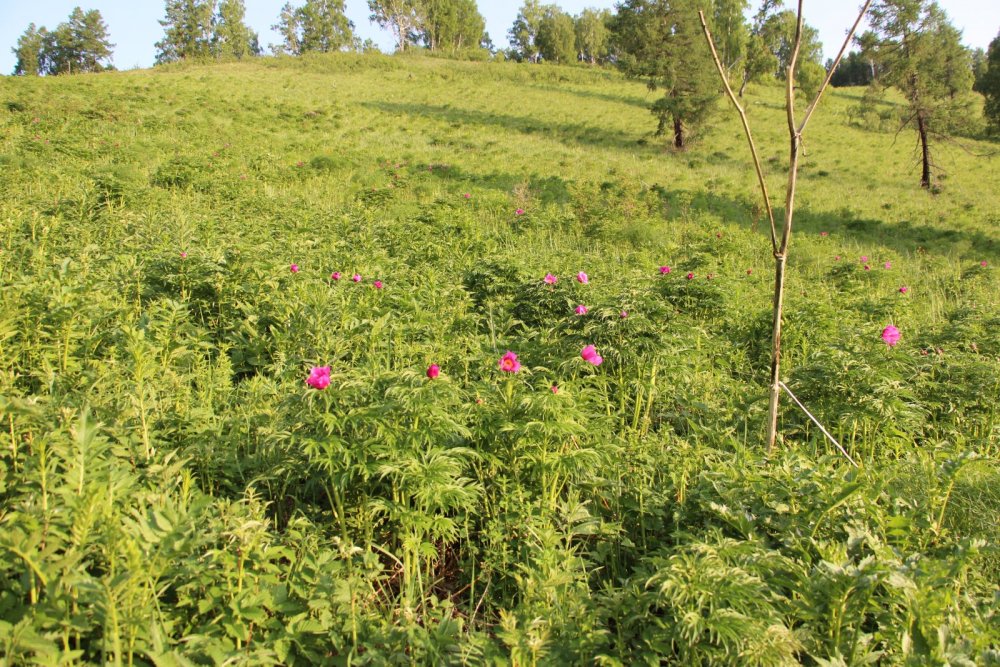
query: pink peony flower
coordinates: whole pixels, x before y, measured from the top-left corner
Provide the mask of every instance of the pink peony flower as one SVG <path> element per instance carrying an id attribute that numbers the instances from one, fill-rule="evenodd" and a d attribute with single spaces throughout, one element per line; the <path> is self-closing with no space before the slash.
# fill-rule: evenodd
<path id="1" fill-rule="evenodd" d="M 884 269 L 888 270 L 892 268 L 892 266 L 891 262 L 887 261 L 883 264 Z"/>
<path id="2" fill-rule="evenodd" d="M 298 265 L 294 263 L 290 265 L 290 272 L 294 273 L 298 273 L 300 269 Z"/>
<path id="3" fill-rule="evenodd" d="M 659 267 L 659 272 L 661 275 L 665 275 L 671 273 L 671 267 L 665 265 Z"/>
<path id="4" fill-rule="evenodd" d="M 383 288 L 383 284 L 381 280 L 375 280 L 373 284 L 374 288 L 377 289 L 381 289 Z"/>
<path id="5" fill-rule="evenodd" d="M 341 278 L 341 274 L 339 271 L 335 271 L 331 273 L 331 279 L 335 281 L 339 281 Z"/>
<path id="6" fill-rule="evenodd" d="M 186 251 L 182 251 L 181 253 L 180 251 L 180 258 L 185 259 L 188 257 L 188 253 Z"/>
<path id="7" fill-rule="evenodd" d="M 861 262 L 864 263 L 868 262 L 868 256 L 861 256 L 860 259 Z"/>
<path id="8" fill-rule="evenodd" d="M 557 277 L 550 273 L 547 273 L 544 278 L 544 281 L 546 284 L 553 285 L 557 283 Z"/>
<path id="9" fill-rule="evenodd" d="M 582 271 L 577 274 L 576 279 L 579 283 L 584 284 L 589 284 L 589 276 L 584 272 Z"/>
<path id="10" fill-rule="evenodd" d="M 580 357 L 594 366 L 598 366 L 603 362 L 603 358 L 597 354 L 596 348 L 592 345 L 588 345 L 582 349 Z"/>
<path id="11" fill-rule="evenodd" d="M 515 212 L 516 215 L 520 216 L 525 214 L 525 210 L 521 208 L 517 208 Z"/>
<path id="12" fill-rule="evenodd" d="M 438 377 L 440 373 L 440 367 L 436 364 L 432 364 L 427 368 L 426 375 L 429 379 L 434 379 Z"/>
<path id="13" fill-rule="evenodd" d="M 516 373 L 520 370 L 521 366 L 517 356 L 514 352 L 508 350 L 500 359 L 498 363 L 500 370 L 507 373 Z"/>
<path id="14" fill-rule="evenodd" d="M 463 196 L 466 200 L 471 199 L 471 193 L 464 193 Z"/>
<path id="15" fill-rule="evenodd" d="M 980 262 L 980 266 L 986 268 L 988 265 L 987 261 L 983 260 Z"/>
<path id="16" fill-rule="evenodd" d="M 899 288 L 899 293 L 904 294 L 908 293 L 909 289 L 908 287 L 904 285 Z"/>
<path id="17" fill-rule="evenodd" d="M 330 374 L 331 370 L 329 366 L 324 366 L 320 367 L 313 367 L 306 381 L 308 385 L 318 390 L 326 389 L 330 383 Z"/>
<path id="18" fill-rule="evenodd" d="M 354 274 L 352 277 L 352 281 L 356 283 L 357 283 L 361 282 L 362 278 L 360 274 Z"/>
<path id="19" fill-rule="evenodd" d="M 695 275 L 693 272 L 689 272 L 686 276 L 687 281 L 688 280 L 690 280 L 694 279 Z"/>
<path id="20" fill-rule="evenodd" d="M 559 390 L 558 386 L 554 385 L 552 385 L 550 389 L 553 394 L 557 394 L 559 391 Z"/>
<path id="21" fill-rule="evenodd" d="M 576 314 L 581 316 L 586 314 L 588 312 L 588 308 L 584 305 L 580 303 L 575 309 Z"/>
<path id="22" fill-rule="evenodd" d="M 887 325 L 882 332 L 881 337 L 886 344 L 891 347 L 895 346 L 899 341 L 901 336 L 899 331 L 894 325 Z"/>
<path id="23" fill-rule="evenodd" d="M 626 319 L 629 315 L 629 313 L 627 311 L 623 310 L 620 313 L 620 318 L 622 319 Z"/>

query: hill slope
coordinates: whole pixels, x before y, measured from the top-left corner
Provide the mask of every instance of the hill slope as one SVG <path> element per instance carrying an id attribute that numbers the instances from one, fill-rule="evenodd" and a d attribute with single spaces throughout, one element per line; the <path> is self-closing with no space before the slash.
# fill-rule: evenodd
<path id="1" fill-rule="evenodd" d="M 670 152 L 653 136 L 647 89 L 603 70 L 372 56 L 338 55 L 47 79 L 0 79 L 0 406 L 10 443 L 0 454 L 0 642 L 13 664 L 55 659 L 280 663 L 423 662 L 774 664 L 817 661 L 996 660 L 997 511 L 1000 507 L 1000 279 L 997 274 L 1000 171 L 996 160 L 941 146 L 936 159 L 947 173 L 936 196 L 919 190 L 910 139 L 866 131 L 847 122 L 859 91 L 831 91 L 807 134 L 786 307 L 785 382 L 859 462 L 855 471 L 791 403 L 782 415 L 783 446 L 770 460 L 761 452 L 769 357 L 771 258 L 755 209 L 755 182 L 738 124 L 723 110 L 686 153 Z M 784 179 L 784 117 L 777 88 L 751 90 L 750 114 L 776 192 Z M 310 368 L 329 366 L 329 387 L 308 387 Z M 878 335 L 890 323 L 902 330 L 902 342 L 889 348 Z M 500 362 L 507 350 L 517 354 L 521 371 L 506 374 Z"/>

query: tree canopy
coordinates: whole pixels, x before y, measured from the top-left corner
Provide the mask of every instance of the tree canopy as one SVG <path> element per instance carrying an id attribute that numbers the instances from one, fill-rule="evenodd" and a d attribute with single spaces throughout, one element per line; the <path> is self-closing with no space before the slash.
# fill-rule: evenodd
<path id="1" fill-rule="evenodd" d="M 876 89 L 895 88 L 901 92 L 907 103 L 901 121 L 901 127 L 913 126 L 917 132 L 921 156 L 921 186 L 930 189 L 933 163 L 931 152 L 931 139 L 950 136 L 971 119 L 973 73 L 969 51 L 960 43 L 961 33 L 950 24 L 944 11 L 932 0 L 877 0 L 872 6 L 870 17 L 871 30 L 858 40 L 865 50 L 864 55 L 876 63 L 878 76 L 872 84 Z"/>
<path id="2" fill-rule="evenodd" d="M 691 131 L 704 121 L 715 107 L 719 88 L 717 72 L 699 23 L 698 10 L 707 4 L 696 0 L 626 0 L 620 6 L 612 27 L 620 53 L 619 66 L 627 76 L 644 79 L 652 90 L 663 90 L 663 97 L 654 103 L 651 110 L 658 120 L 657 135 L 672 131 L 674 147 L 681 148 L 685 146 Z"/>
<path id="3" fill-rule="evenodd" d="M 106 24 L 98 10 L 83 11 L 80 7 L 75 7 L 66 22 L 60 24 L 51 32 L 44 27 L 38 28 L 32 22 L 19 38 L 16 47 L 11 50 L 17 58 L 13 74 L 22 75 L 59 74 L 102 71 L 111 67 L 112 49 L 114 45 L 110 43 Z"/>

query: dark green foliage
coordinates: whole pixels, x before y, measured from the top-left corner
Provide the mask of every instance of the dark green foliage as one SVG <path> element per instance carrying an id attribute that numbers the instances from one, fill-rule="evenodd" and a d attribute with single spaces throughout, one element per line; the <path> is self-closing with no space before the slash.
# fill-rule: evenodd
<path id="1" fill-rule="evenodd" d="M 166 0 L 165 9 L 165 17 L 158 22 L 164 29 L 164 37 L 156 43 L 157 52 L 156 62 L 160 64 L 183 60 L 203 60 L 211 57 L 211 51 L 216 0 Z"/>
<path id="2" fill-rule="evenodd" d="M 512 26 L 508 32 L 509 43 L 517 60 L 521 61 L 526 60 L 532 62 L 537 62 L 540 55 L 537 40 L 540 24 L 545 13 L 545 7 L 537 0 L 525 0 L 520 8 L 517 16 Z"/>
<path id="3" fill-rule="evenodd" d="M 864 49 L 863 55 L 876 63 L 879 75 L 871 84 L 878 89 L 895 88 L 904 96 L 907 106 L 901 113 L 900 127 L 912 127 L 916 130 L 921 150 L 921 187 L 930 188 L 932 184 L 932 167 L 931 142 L 967 129 L 971 116 L 973 74 L 968 50 L 960 42 L 961 33 L 950 24 L 943 10 L 933 0 L 881 0 L 873 4 L 871 11 L 871 31 L 858 38 Z"/>
<path id="4" fill-rule="evenodd" d="M 485 29 L 485 21 L 479 12 L 474 0 L 426 0 L 419 32 L 423 43 L 432 51 L 440 50 L 452 53 L 479 48 Z"/>
<path id="5" fill-rule="evenodd" d="M 276 53 L 286 53 L 297 56 L 310 52 L 318 52 L 323 53 L 343 50 L 355 47 L 354 25 L 344 14 L 344 0 L 307 0 L 303 6 L 297 8 L 288 3 L 284 5 L 279 16 L 279 23 L 271 27 L 280 33 L 283 39 L 283 45 L 271 45 L 271 49 Z"/>
<path id="6" fill-rule="evenodd" d="M 836 71 L 831 78 L 830 85 L 834 87 L 857 86 L 866 86 L 870 84 L 873 78 L 873 63 L 857 51 L 850 51 L 841 61 Z M 831 59 L 825 64 L 828 72 L 833 63 Z"/>
<path id="7" fill-rule="evenodd" d="M 718 96 L 718 76 L 698 20 L 698 3 L 692 0 L 628 0 L 619 6 L 613 29 L 620 54 L 619 66 L 627 76 L 646 80 L 651 90 L 663 89 L 663 96 L 654 103 L 651 110 L 658 120 L 657 135 L 671 134 L 675 148 L 683 148 L 689 135 L 713 112 Z"/>
<path id="8" fill-rule="evenodd" d="M 261 54 L 258 37 L 244 22 L 245 14 L 244 0 L 220 0 L 218 7 L 218 14 L 213 33 L 213 51 L 216 57 L 242 59 L 249 56 L 257 56 Z"/>
<path id="9" fill-rule="evenodd" d="M 976 81 L 976 90 L 984 95 L 986 99 L 984 114 L 993 131 L 1000 131 L 1000 34 L 991 41 L 980 75 Z"/>
<path id="10" fill-rule="evenodd" d="M 542 59 L 548 62 L 567 64 L 576 62 L 577 58 L 575 29 L 573 20 L 571 16 L 554 5 L 548 5 L 543 8 L 541 20 L 539 21 L 535 44 Z"/>
<path id="11" fill-rule="evenodd" d="M 574 19 L 575 41 L 576 50 L 581 60 L 594 64 L 605 62 L 610 54 L 610 33 L 609 26 L 612 20 L 613 14 L 608 10 L 585 9 Z"/>
<path id="12" fill-rule="evenodd" d="M 36 29 L 33 22 L 19 39 L 16 48 L 11 49 L 18 59 L 13 73 L 19 75 L 34 75 L 45 74 L 52 75 L 102 71 L 111 68 L 110 62 L 113 45 L 109 40 L 107 27 L 98 9 L 85 12 L 77 6 L 72 12 L 67 22 L 59 24 L 55 30 L 50 32 L 43 27 Z"/>

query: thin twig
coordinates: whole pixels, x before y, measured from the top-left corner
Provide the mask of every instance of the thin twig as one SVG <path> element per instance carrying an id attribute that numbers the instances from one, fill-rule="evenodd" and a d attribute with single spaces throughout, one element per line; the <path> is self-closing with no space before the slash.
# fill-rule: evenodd
<path id="1" fill-rule="evenodd" d="M 800 134 L 803 132 L 822 96 L 829 84 L 854 36 L 854 35 L 869 7 L 873 0 L 866 0 L 858 15 L 829 71 L 821 87 L 808 107 L 798 130 Z"/>
<path id="2" fill-rule="evenodd" d="M 699 17 L 716 65 L 722 79 L 727 95 L 734 105 L 741 119 L 746 136 L 749 144 L 754 165 L 762 195 L 764 200 L 770 226 L 773 251 L 776 253 L 778 249 L 777 242 L 777 233 L 773 211 L 757 149 L 753 138 L 745 111 L 734 95 L 723 66 L 718 56 L 717 51 L 703 12 L 699 10 Z"/>
<path id="3" fill-rule="evenodd" d="M 783 382 L 779 382 L 780 385 L 798 406 L 816 425 L 822 432 L 840 451 L 854 467 L 860 467 L 840 444 L 807 409 Z"/>

